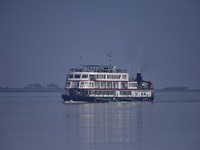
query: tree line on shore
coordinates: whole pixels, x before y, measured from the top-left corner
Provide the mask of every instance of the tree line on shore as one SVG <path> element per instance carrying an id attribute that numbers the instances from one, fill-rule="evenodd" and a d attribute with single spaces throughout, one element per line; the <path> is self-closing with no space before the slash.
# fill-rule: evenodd
<path id="1" fill-rule="evenodd" d="M 41 85 L 43 84 L 37 83 L 33 83 L 35 84 L 30 84 L 22 88 L 18 88 L 4 87 L 0 87 L 0 91 L 60 91 L 64 89 L 65 88 L 60 88 L 57 84 L 53 83 L 50 83 L 45 86 Z"/>

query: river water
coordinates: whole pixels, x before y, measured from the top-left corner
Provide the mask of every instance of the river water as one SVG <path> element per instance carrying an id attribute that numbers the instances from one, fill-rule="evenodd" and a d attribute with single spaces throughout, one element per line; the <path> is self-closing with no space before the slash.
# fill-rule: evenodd
<path id="1" fill-rule="evenodd" d="M 64 104 L 61 98 L 61 93 L 51 92 L 53 93 L 41 92 L 26 93 L 20 92 L 16 93 L 12 92 L 0 92 L 0 150 L 148 150 L 200 150 L 200 92 L 156 92 L 155 102 L 151 103 L 152 102 L 108 103 Z"/>

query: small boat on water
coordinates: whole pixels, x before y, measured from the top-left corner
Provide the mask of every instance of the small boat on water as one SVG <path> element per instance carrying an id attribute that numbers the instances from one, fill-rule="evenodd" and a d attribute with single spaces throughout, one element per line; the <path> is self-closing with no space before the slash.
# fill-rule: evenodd
<path id="1" fill-rule="evenodd" d="M 65 93 L 62 94 L 62 98 L 65 102 L 69 103 L 74 102 L 90 102 L 94 103 L 101 102 L 121 102 L 144 101 L 154 101 L 154 90 L 152 87 L 152 82 L 143 80 L 142 74 L 137 72 L 136 78 L 131 78 L 128 72 L 124 69 L 117 69 L 116 66 L 87 65 L 81 65 L 81 68 L 71 68 L 66 78 Z"/>

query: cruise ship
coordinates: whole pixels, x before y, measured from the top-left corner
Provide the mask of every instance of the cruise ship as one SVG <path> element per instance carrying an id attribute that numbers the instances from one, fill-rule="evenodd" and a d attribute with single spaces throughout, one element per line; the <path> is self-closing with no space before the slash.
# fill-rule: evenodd
<path id="1" fill-rule="evenodd" d="M 117 69 L 116 66 L 87 65 L 82 65 L 78 68 L 71 68 L 66 78 L 65 93 L 62 94 L 62 99 L 66 102 L 89 102 L 93 103 L 104 102 L 121 102 L 144 101 L 154 101 L 154 90 L 152 87 L 152 82 L 143 80 L 142 73 L 138 72 L 135 78 L 131 78 L 128 73 L 126 69 Z"/>

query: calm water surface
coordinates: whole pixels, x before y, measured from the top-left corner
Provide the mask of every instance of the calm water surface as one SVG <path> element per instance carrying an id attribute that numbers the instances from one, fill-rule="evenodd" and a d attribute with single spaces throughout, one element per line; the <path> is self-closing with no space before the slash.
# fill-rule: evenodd
<path id="1" fill-rule="evenodd" d="M 13 93 L 0 93 L 0 150 L 80 150 L 162 150 L 200 150 L 200 92 L 157 92 L 155 101 L 154 103 L 146 102 L 118 103 L 81 104 L 67 104 L 63 103 L 60 97 L 61 93 Z"/>

